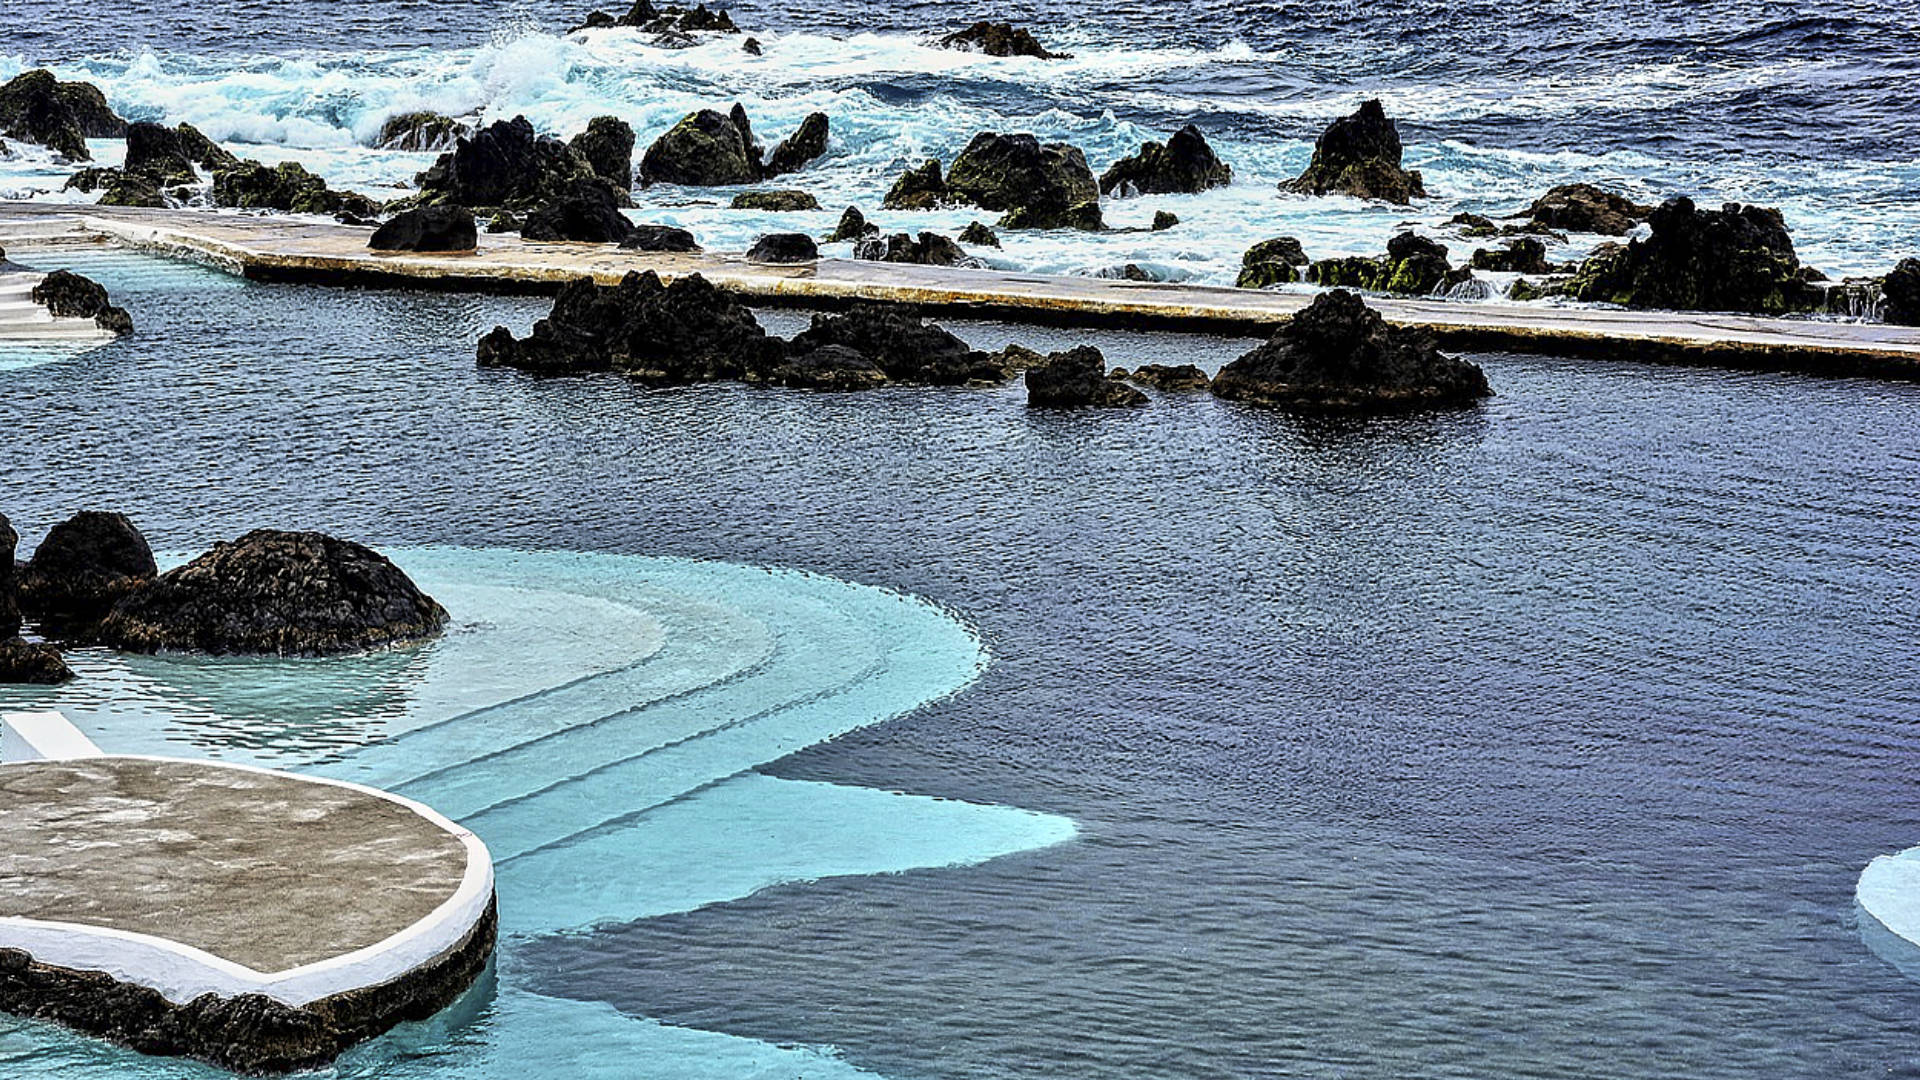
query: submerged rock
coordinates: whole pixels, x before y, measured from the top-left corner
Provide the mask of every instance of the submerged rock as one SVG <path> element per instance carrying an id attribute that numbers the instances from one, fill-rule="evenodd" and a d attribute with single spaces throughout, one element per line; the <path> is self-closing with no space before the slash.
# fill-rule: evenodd
<path id="1" fill-rule="evenodd" d="M 1569 231 L 1615 235 L 1624 235 L 1651 215 L 1653 208 L 1636 204 L 1622 196 L 1585 182 L 1557 185 L 1535 201 L 1522 215 L 1545 227 Z"/>
<path id="2" fill-rule="evenodd" d="M 768 264 L 794 264 L 816 261 L 819 256 L 817 244 L 810 235 L 798 233 L 777 233 L 761 236 L 745 254 L 749 262 Z"/>
<path id="3" fill-rule="evenodd" d="M 97 88 L 85 83 L 61 83 L 45 68 L 24 72 L 0 86 L 0 136 L 45 146 L 70 162 L 92 160 L 84 139 L 89 136 L 106 138 L 124 134 L 125 122 L 114 116 Z"/>
<path id="4" fill-rule="evenodd" d="M 1028 368 L 1024 376 L 1029 406 L 1047 408 L 1126 407 L 1147 405 L 1148 396 L 1125 382 L 1108 376 L 1106 361 L 1098 349 L 1091 346 L 1080 346 L 1066 351 L 1048 354 L 1043 363 Z"/>
<path id="5" fill-rule="evenodd" d="M 849 206 L 843 213 L 834 231 L 826 237 L 827 242 L 856 241 L 879 233 L 878 228 L 869 223 L 857 207 Z"/>
<path id="6" fill-rule="evenodd" d="M 813 112 L 806 117 L 795 132 L 775 147 L 763 170 L 763 175 L 768 178 L 798 171 L 827 152 L 829 139 L 829 119 L 825 113 Z"/>
<path id="7" fill-rule="evenodd" d="M 102 618 L 118 600 L 157 574 L 157 566 L 147 541 L 124 514 L 85 510 L 54 526 L 18 574 L 18 598 L 22 613 L 58 633 L 83 630 Z"/>
<path id="8" fill-rule="evenodd" d="M 1882 316 L 1886 322 L 1901 325 L 1920 325 L 1920 259 L 1906 257 L 1882 280 L 1883 307 Z"/>
<path id="9" fill-rule="evenodd" d="M 85 277 L 63 270 L 56 270 L 46 275 L 30 292 L 32 301 L 46 307 L 53 316 L 68 318 L 91 318 L 99 328 L 118 334 L 132 333 L 133 324 L 128 312 L 111 304 L 109 295 L 104 287 Z"/>
<path id="10" fill-rule="evenodd" d="M 1307 410 L 1382 411 L 1469 405 L 1491 394 L 1483 372 L 1476 365 L 1441 354 L 1423 332 L 1390 328 L 1379 315 L 1354 294 L 1338 289 L 1317 296 L 1313 303 L 1283 324 L 1266 343 L 1225 366 L 1210 386 L 1217 397 Z"/>
<path id="11" fill-rule="evenodd" d="M 240 159 L 220 147 L 191 125 L 182 123 L 172 128 L 149 122 L 134 122 L 128 126 L 123 170 L 126 174 L 144 177 L 157 185 L 193 183 L 198 180 L 196 166 L 210 172 L 240 165 Z"/>
<path id="12" fill-rule="evenodd" d="M 527 216 L 521 230 L 521 237 L 525 240 L 600 243 L 619 243 L 631 233 L 632 225 L 619 209 L 612 193 L 604 183 L 593 181 L 576 181 L 557 198 L 534 209 Z"/>
<path id="13" fill-rule="evenodd" d="M 1175 133 L 1166 144 L 1150 141 L 1144 143 L 1138 153 L 1115 162 L 1099 179 L 1101 193 L 1112 195 L 1194 193 L 1230 184 L 1233 170 L 1216 155 L 1196 126 L 1189 124 Z"/>
<path id="14" fill-rule="evenodd" d="M 979 21 L 962 30 L 946 35 L 937 43 L 943 48 L 977 51 L 991 56 L 1002 57 L 1022 56 L 1043 59 L 1068 59 L 1070 54 L 1051 52 L 1044 48 L 1028 30 L 1014 27 L 1007 23 Z"/>
<path id="15" fill-rule="evenodd" d="M 460 138 L 470 136 L 473 132 L 471 125 L 432 111 L 415 111 L 392 116 L 384 121 L 374 141 L 375 148 L 405 151 L 445 151 L 453 149 Z"/>
<path id="16" fill-rule="evenodd" d="M 615 117 L 602 116 L 591 119 L 585 131 L 573 138 L 568 146 L 602 179 L 615 190 L 624 191 L 632 187 L 633 177 L 632 157 L 635 146 L 635 134 L 631 126 Z"/>
<path id="17" fill-rule="evenodd" d="M 670 35 L 685 35 L 693 32 L 736 33 L 740 32 L 726 11 L 712 12 L 703 3 L 690 8 L 672 5 L 657 9 L 649 0 L 635 0 L 628 10 L 618 18 L 599 11 L 592 12 L 576 30 L 616 27 L 631 27 L 655 34 Z"/>
<path id="18" fill-rule="evenodd" d="M 795 190 L 741 192 L 731 200 L 730 209 L 770 212 L 791 212 L 812 211 L 821 209 L 819 202 L 811 193 Z"/>
<path id="19" fill-rule="evenodd" d="M 1141 366 L 1127 374 L 1125 378 L 1165 391 L 1189 391 L 1206 389 L 1210 384 L 1211 380 L 1204 370 L 1193 364 L 1165 365 L 1156 363 Z"/>
<path id="20" fill-rule="evenodd" d="M 1287 236 L 1266 240 L 1254 245 L 1244 253 L 1236 284 L 1240 288 L 1264 288 L 1301 281 L 1300 269 L 1310 264 L 1299 239 Z"/>
<path id="21" fill-rule="evenodd" d="M 931 232 L 921 232 L 917 238 L 901 233 L 861 240 L 855 244 L 854 258 L 862 260 L 944 266 L 960 265 L 971 261 L 962 248 L 950 238 Z"/>
<path id="22" fill-rule="evenodd" d="M 450 204 L 468 207 L 524 211 L 565 197 L 576 183 L 584 180 L 604 184 L 612 192 L 616 205 L 625 206 L 632 202 L 625 187 L 612 185 L 595 171 L 594 165 L 572 147 L 552 137 L 538 135 L 523 115 L 510 120 L 496 122 L 468 137 L 458 139 L 453 150 L 440 156 L 436 163 L 417 177 L 422 192 L 412 200 L 424 205 Z"/>
<path id="23" fill-rule="evenodd" d="M 884 371 L 868 356 L 849 347 L 837 345 L 824 345 L 801 354 L 793 355 L 766 371 L 758 380 L 770 385 L 790 388 L 835 391 L 850 391 L 870 389 L 885 384 L 888 380 Z"/>
<path id="24" fill-rule="evenodd" d="M 743 304 L 696 273 L 664 286 L 652 271 L 627 274 L 617 286 L 601 287 L 584 277 L 563 287 L 548 317 L 537 322 L 528 338 L 518 341 L 502 326 L 480 340 L 477 359 L 481 366 L 509 366 L 543 375 L 616 371 L 649 385 L 676 385 L 745 377 L 749 371 L 765 371 L 785 358 L 783 342 L 768 336 Z"/>
<path id="25" fill-rule="evenodd" d="M 1063 143 L 1043 144 L 1032 134 L 979 133 L 952 163 L 944 183 L 949 195 L 985 209 L 1006 212 L 1000 228 L 1100 228 L 1099 188 L 1081 150 Z"/>
<path id="26" fill-rule="evenodd" d="M 883 209 L 900 210 L 925 210 L 936 209 L 948 204 L 952 199 L 941 171 L 941 163 L 935 159 L 929 159 L 920 166 L 909 170 L 896 180 L 883 200 Z"/>
<path id="27" fill-rule="evenodd" d="M 685 229 L 657 224 L 643 224 L 634 227 L 618 245 L 623 249 L 656 252 L 692 253 L 702 250 L 692 234 Z"/>
<path id="28" fill-rule="evenodd" d="M 343 213 L 366 217 L 374 216 L 379 209 L 370 199 L 357 193 L 333 191 L 324 180 L 295 162 L 284 162 L 274 166 L 251 160 L 242 160 L 238 164 L 214 171 L 210 200 L 214 205 L 247 209 L 270 209 L 296 213 L 337 214 Z"/>
<path id="29" fill-rule="evenodd" d="M 477 250 L 477 231 L 472 211 L 462 207 L 443 205 L 404 211 L 376 229 L 369 241 L 368 247 L 373 250 L 424 252 L 460 252 Z"/>
<path id="30" fill-rule="evenodd" d="M 0 684 L 55 685 L 74 679 L 74 675 L 55 646 L 42 643 L 31 643 L 18 636 L 0 636 Z"/>
<path id="31" fill-rule="evenodd" d="M 844 313 L 814 315 L 810 327 L 792 340 L 789 351 L 796 356 L 830 345 L 846 347 L 869 358 L 893 381 L 912 384 L 961 385 L 972 382 L 1003 382 L 1010 375 L 1007 366 L 995 357 L 977 351 L 943 328 L 923 321 L 912 306 L 894 303 L 857 303 Z"/>
<path id="32" fill-rule="evenodd" d="M 989 227 L 978 221 L 972 221 L 959 234 L 958 239 L 961 243 L 999 248 L 1001 244 L 997 234 Z"/>
<path id="33" fill-rule="evenodd" d="M 1631 307 L 1779 314 L 1818 307 L 1822 291 L 1808 286 L 1779 211 L 1727 202 L 1721 210 L 1700 211 L 1684 196 L 1664 202 L 1650 215 L 1651 236 L 1624 246 L 1602 245 L 1582 264 L 1566 287 L 1567 295 L 1580 300 L 1609 302 Z"/>
<path id="34" fill-rule="evenodd" d="M 217 543 L 209 552 L 132 590 L 115 604 L 96 634 L 104 644 L 135 652 L 173 650 L 252 655 L 333 655 L 415 643 L 439 635 L 447 622 L 447 612 L 388 559 L 363 546 L 319 533 L 260 529 L 229 543 Z"/>
<path id="35" fill-rule="evenodd" d="M 1318 196 L 1336 193 L 1403 204 L 1426 194 L 1420 172 L 1401 169 L 1402 145 L 1393 121 L 1386 117 L 1380 102 L 1376 99 L 1365 102 L 1354 114 L 1336 120 L 1319 136 L 1310 165 L 1297 179 L 1281 184 L 1283 190 Z"/>

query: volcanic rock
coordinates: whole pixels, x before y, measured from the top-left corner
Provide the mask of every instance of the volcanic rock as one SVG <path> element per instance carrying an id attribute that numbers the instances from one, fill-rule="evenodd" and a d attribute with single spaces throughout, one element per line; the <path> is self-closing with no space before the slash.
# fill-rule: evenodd
<path id="1" fill-rule="evenodd" d="M 1281 184 L 1283 190 L 1319 196 L 1333 192 L 1403 204 L 1426 194 L 1420 172 L 1401 169 L 1402 146 L 1394 123 L 1386 117 L 1380 102 L 1376 99 L 1365 102 L 1354 114 L 1336 120 L 1319 136 L 1310 165 L 1297 179 Z"/>
<path id="2" fill-rule="evenodd" d="M 477 232 L 473 213 L 464 207 L 442 205 L 403 211 L 375 230 L 367 245 L 373 250 L 425 252 L 455 252 L 472 251 L 477 248 Z"/>
<path id="3" fill-rule="evenodd" d="M 655 252 L 669 252 L 688 253 L 701 251 L 701 247 L 689 231 L 675 227 L 656 224 L 642 224 L 634 227 L 619 244 L 622 249 Z"/>
<path id="4" fill-rule="evenodd" d="M 319 533 L 261 529 L 216 546 L 201 556 L 133 589 L 116 603 L 96 634 L 105 645 L 136 652 L 176 650 L 224 654 L 302 656 L 333 655 L 415 643 L 439 635 L 447 622 L 447 612 L 388 559 L 363 546 Z"/>
<path id="5" fill-rule="evenodd" d="M 133 325 L 129 313 L 111 304 L 106 289 L 89 279 L 65 270 L 55 270 L 44 277 L 30 292 L 31 299 L 47 308 L 54 317 L 92 318 L 99 328 L 118 334 L 132 333 Z"/>
<path id="6" fill-rule="evenodd" d="M 1126 407 L 1146 405 L 1149 400 L 1145 394 L 1121 380 L 1109 377 L 1105 360 L 1099 350 L 1091 346 L 1081 346 L 1065 351 L 1048 354 L 1044 363 L 1029 368 L 1024 376 L 1029 406 L 1047 408 Z"/>
<path id="7" fill-rule="evenodd" d="M 118 600 L 157 574 L 157 565 L 145 538 L 124 514 L 84 510 L 53 527 L 18 574 L 18 601 L 23 614 L 40 622 L 43 627 L 60 633 L 81 632 L 102 618 Z"/>
<path id="8" fill-rule="evenodd" d="M 1170 193 L 1193 193 L 1230 184 L 1232 169 L 1216 155 L 1196 126 L 1189 124 L 1175 133 L 1166 144 L 1150 141 L 1144 143 L 1138 153 L 1115 162 L 1100 178 L 1099 187 L 1102 194 L 1119 195 Z"/>
<path id="9" fill-rule="evenodd" d="M 1483 372 L 1476 365 L 1440 354 L 1426 334 L 1391 328 L 1355 294 L 1337 289 L 1317 296 L 1311 305 L 1285 322 L 1266 343 L 1225 366 L 1211 384 L 1212 392 L 1222 398 L 1308 410 L 1351 411 L 1386 411 L 1468 405 L 1491 394 Z"/>
<path id="10" fill-rule="evenodd" d="M 1013 27 L 1007 23 L 980 21 L 960 31 L 951 33 L 940 39 L 938 44 L 944 48 L 974 51 L 997 57 L 1023 56 L 1044 59 L 1068 59 L 1070 54 L 1050 52 L 1043 47 L 1027 29 Z"/>

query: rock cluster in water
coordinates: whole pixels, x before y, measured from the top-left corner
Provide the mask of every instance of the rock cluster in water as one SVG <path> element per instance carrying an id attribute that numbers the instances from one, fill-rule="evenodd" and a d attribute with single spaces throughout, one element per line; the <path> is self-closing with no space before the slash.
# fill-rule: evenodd
<path id="1" fill-rule="evenodd" d="M 408 151 L 448 151 L 455 146 L 459 138 L 469 136 L 474 132 L 471 125 L 439 113 L 428 111 L 414 111 L 391 116 L 385 120 L 374 140 L 375 148 Z"/>
<path id="2" fill-rule="evenodd" d="M 1426 195 L 1420 172 L 1402 169 L 1402 145 L 1394 122 L 1387 118 L 1380 102 L 1376 99 L 1365 102 L 1354 114 L 1334 121 L 1319 137 L 1309 166 L 1298 178 L 1281 184 L 1283 190 L 1318 196 L 1337 193 L 1401 204 Z"/>
<path id="3" fill-rule="evenodd" d="M 898 263 L 945 266 L 969 265 L 973 262 L 960 245 L 950 238 L 931 232 L 921 232 L 915 237 L 900 233 L 863 239 L 855 243 L 853 254 L 855 259 Z"/>
<path id="4" fill-rule="evenodd" d="M 575 30 L 629 27 L 656 35 L 655 44 L 665 47 L 686 47 L 695 43 L 693 33 L 740 33 L 740 29 L 726 11 L 713 12 L 702 3 L 690 8 L 671 5 L 658 9 L 648 0 L 636 0 L 626 12 L 618 16 L 599 11 L 592 11 Z"/>
<path id="5" fill-rule="evenodd" d="M 1800 264 L 1780 213 L 1775 209 L 1729 203 L 1718 210 L 1699 210 L 1690 199 L 1680 197 L 1668 200 L 1650 214 L 1651 235 L 1624 245 L 1604 245 L 1585 260 L 1563 291 L 1574 299 L 1615 303 L 1631 307 L 1778 314 L 1815 309 L 1824 301 L 1825 289 L 1816 288 Z"/>
<path id="6" fill-rule="evenodd" d="M 1069 228 L 1095 231 L 1104 228 L 1099 204 L 1100 188 L 1081 150 L 1065 143 L 1042 143 L 1032 134 L 982 133 L 975 136 L 942 177 L 940 163 L 933 159 L 899 177 L 882 204 L 889 209 L 928 209 L 949 205 L 967 205 L 1004 212 L 996 227 L 1004 229 L 1050 229 Z"/>
<path id="7" fill-rule="evenodd" d="M 1142 406 L 1148 403 L 1147 396 L 1121 379 L 1110 376 L 1104 356 L 1093 346 L 1080 346 L 1065 351 L 1048 354 L 1041 362 L 1028 368 L 1024 376 L 1029 406 L 1043 408 L 1128 407 Z"/>
<path id="8" fill-rule="evenodd" d="M 1257 243 L 1244 253 L 1236 284 L 1239 288 L 1263 288 L 1300 281 L 1304 269 L 1311 263 L 1297 237 L 1282 236 Z"/>
<path id="9" fill-rule="evenodd" d="M 1178 130 L 1165 144 L 1153 141 L 1144 142 L 1137 154 L 1117 160 L 1099 179 L 1101 193 L 1122 196 L 1144 194 L 1193 193 L 1230 184 L 1232 168 L 1216 155 L 1198 128 L 1190 124 Z"/>
<path id="10" fill-rule="evenodd" d="M 1556 186 L 1534 201 L 1521 215 L 1540 225 L 1557 230 L 1625 236 L 1635 225 L 1650 218 L 1653 208 L 1635 203 L 1623 196 L 1588 183 L 1571 183 Z"/>
<path id="11" fill-rule="evenodd" d="M 0 87 L 0 136 L 45 146 L 67 160 L 76 162 L 92 160 L 85 142 L 86 138 L 120 138 L 126 134 L 127 122 L 112 112 L 99 88 L 84 82 L 61 82 L 48 70 L 36 69 L 22 73 Z"/>
<path id="12" fill-rule="evenodd" d="M 111 304 L 109 295 L 104 287 L 86 277 L 63 270 L 54 270 L 32 288 L 29 298 L 45 307 L 55 317 L 92 319 L 99 328 L 117 334 L 132 333 L 133 323 L 127 310 Z"/>
<path id="13" fill-rule="evenodd" d="M 1211 384 L 1212 393 L 1223 398 L 1311 411 L 1374 412 L 1469 405 L 1492 394 L 1484 374 L 1477 365 L 1441 354 L 1425 333 L 1392 328 L 1357 296 L 1340 288 L 1316 296 L 1312 303 L 1281 326 L 1266 343 L 1225 366 Z"/>
<path id="14" fill-rule="evenodd" d="M 1886 322 L 1903 325 L 1920 325 L 1920 259 L 1906 257 L 1882 280 L 1883 305 L 1882 314 Z"/>
<path id="15" fill-rule="evenodd" d="M 788 139 L 782 141 L 765 162 L 744 108 L 736 103 L 727 114 L 706 108 L 688 114 L 647 148 L 642 158 L 640 172 L 643 184 L 667 183 L 694 186 L 719 186 L 749 184 L 798 171 L 827 151 L 830 123 L 825 113 L 811 113 Z"/>
<path id="16" fill-rule="evenodd" d="M 74 676 L 55 647 L 29 642 L 20 636 L 22 620 L 16 593 L 14 557 L 18 536 L 4 515 L 0 515 L 0 683 L 55 684 L 69 680 Z"/>
<path id="17" fill-rule="evenodd" d="M 19 573 L 17 583 L 20 611 L 46 630 L 64 636 L 83 636 L 121 599 L 159 573 L 148 541 L 123 513 L 83 511 L 54 526 Z"/>
<path id="18" fill-rule="evenodd" d="M 139 585 L 114 604 L 94 633 L 95 639 L 111 647 L 140 652 L 180 650 L 220 654 L 304 656 L 330 655 L 412 644 L 440 634 L 448 614 L 388 559 L 361 545 L 317 533 L 261 529 L 212 548 L 194 560 Z"/>
<path id="19" fill-rule="evenodd" d="M 1470 279 L 1471 270 L 1453 268 L 1448 259 L 1448 247 L 1431 239 L 1407 230 L 1389 240 L 1387 253 L 1380 257 L 1347 256 L 1312 262 L 1303 274 L 1306 282 L 1328 288 L 1356 289 L 1410 296 L 1425 296 Z"/>
<path id="20" fill-rule="evenodd" d="M 476 210 L 525 212 L 578 195 L 582 185 L 602 191 L 613 206 L 629 205 L 631 201 L 626 186 L 610 180 L 599 170 L 618 171 L 618 162 L 609 159 L 606 136 L 607 131 L 586 146 L 601 158 L 597 163 L 579 148 L 555 138 L 538 135 L 523 115 L 497 122 L 459 140 L 417 179 L 421 192 L 407 201 L 415 205 L 456 205 Z"/>
<path id="21" fill-rule="evenodd" d="M 945 35 L 937 42 L 943 48 L 973 51 L 996 57 L 1008 57 L 1021 56 L 1042 59 L 1070 59 L 1070 54 L 1052 52 L 1044 48 L 1030 31 L 1002 22 L 979 21 L 962 30 Z"/>

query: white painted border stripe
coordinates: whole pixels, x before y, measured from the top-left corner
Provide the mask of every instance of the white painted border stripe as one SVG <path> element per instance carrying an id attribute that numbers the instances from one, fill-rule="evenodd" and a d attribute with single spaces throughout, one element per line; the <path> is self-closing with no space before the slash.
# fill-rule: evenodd
<path id="1" fill-rule="evenodd" d="M 99 748 L 62 714 L 56 711 L 0 713 L 0 764 L 21 762 L 70 760 L 103 756 Z"/>
<path id="2" fill-rule="evenodd" d="M 116 758 L 194 765 L 273 775 L 348 789 L 402 806 L 460 839 L 467 855 L 466 867 L 457 890 L 430 914 L 378 943 L 336 957 L 268 974 L 164 937 L 104 927 L 20 917 L 0 917 L 0 946 L 25 950 L 39 963 L 74 969 L 103 971 L 124 982 L 152 988 L 177 1005 L 206 993 L 231 996 L 256 992 L 297 1007 L 347 991 L 383 984 L 419 968 L 459 947 L 484 916 L 495 891 L 491 855 L 477 836 L 419 802 L 357 783 L 241 764 L 141 755 L 111 755 Z"/>

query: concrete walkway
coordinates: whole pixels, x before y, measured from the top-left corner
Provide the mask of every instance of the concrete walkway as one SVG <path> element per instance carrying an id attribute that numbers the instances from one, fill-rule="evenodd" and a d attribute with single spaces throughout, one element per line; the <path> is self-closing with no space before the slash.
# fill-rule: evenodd
<path id="1" fill-rule="evenodd" d="M 1248 334 L 1262 333 L 1309 301 L 1302 294 L 826 259 L 800 266 L 763 266 L 727 254 L 673 255 L 621 251 L 609 245 L 528 242 L 513 236 L 482 236 L 479 252 L 453 255 L 377 253 L 365 248 L 369 230 L 306 217 L 25 203 L 0 203 L 0 245 L 14 234 L 49 230 L 48 219 L 59 221 L 63 237 L 87 232 L 113 242 L 213 264 L 256 280 L 508 292 L 549 292 L 583 274 L 609 284 L 632 270 L 654 269 L 664 278 L 697 272 L 760 303 L 831 309 L 859 300 L 893 300 L 920 304 L 927 314 L 1020 322 Z M 1449 348 L 1506 350 L 1742 368 L 1920 380 L 1920 328 L 1806 319 L 1609 310 L 1500 303 L 1375 298 L 1369 301 L 1392 323 L 1429 329 Z"/>

